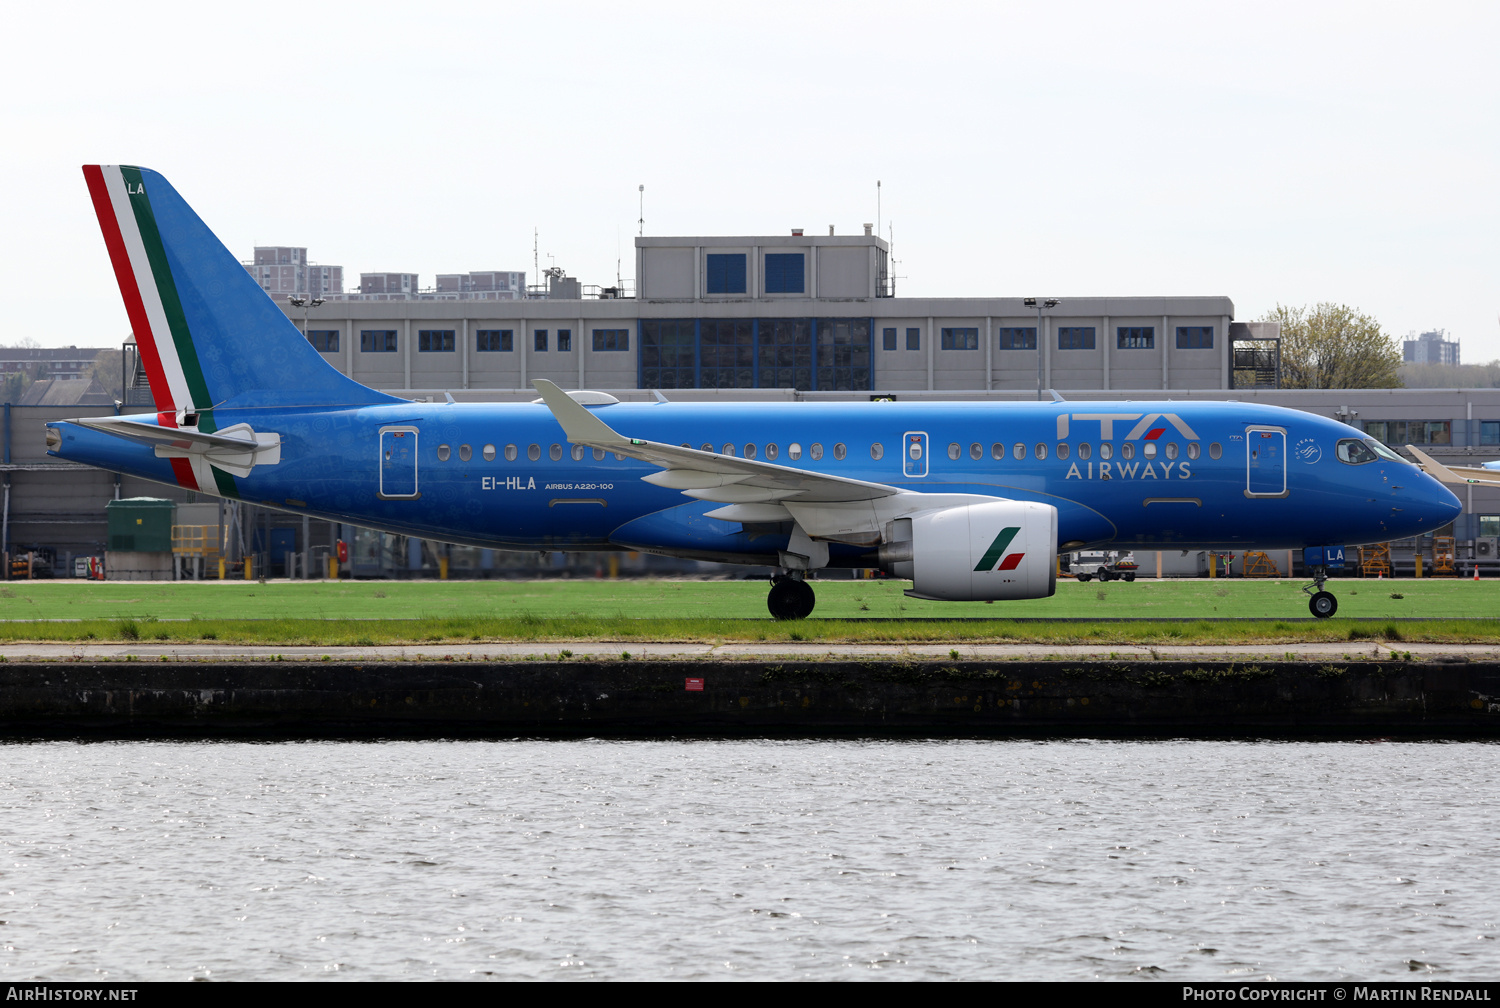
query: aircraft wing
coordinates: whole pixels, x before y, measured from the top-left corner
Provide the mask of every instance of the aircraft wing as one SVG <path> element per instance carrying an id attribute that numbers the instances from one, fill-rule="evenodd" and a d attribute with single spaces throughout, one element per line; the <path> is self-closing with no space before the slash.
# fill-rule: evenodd
<path id="1" fill-rule="evenodd" d="M 909 492 L 887 485 L 792 468 L 772 463 L 632 438 L 620 434 L 549 380 L 537 379 L 532 383 L 562 427 L 569 442 L 605 450 L 660 466 L 664 471 L 641 477 L 655 485 L 679 490 L 690 497 L 733 505 L 829 504 L 870 501 Z M 745 508 L 725 514 L 710 513 L 731 520 L 758 520 L 750 515 L 765 514 L 764 520 L 786 519 L 779 508 Z"/>
<path id="2" fill-rule="evenodd" d="M 1452 485 L 1464 485 L 1481 484 L 1500 485 L 1500 471 L 1485 468 L 1445 466 L 1415 446 L 1406 445 L 1406 450 L 1416 458 L 1421 468 L 1440 482 Z"/>

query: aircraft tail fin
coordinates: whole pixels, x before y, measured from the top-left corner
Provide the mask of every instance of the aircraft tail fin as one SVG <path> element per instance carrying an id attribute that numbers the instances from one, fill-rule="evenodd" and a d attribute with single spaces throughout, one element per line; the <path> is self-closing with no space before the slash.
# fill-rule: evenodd
<path id="1" fill-rule="evenodd" d="M 241 407 L 366 405 L 401 401 L 359 384 L 331 367 L 161 174 L 140 167 L 88 165 L 83 168 L 158 413 L 200 412 L 226 405 Z"/>

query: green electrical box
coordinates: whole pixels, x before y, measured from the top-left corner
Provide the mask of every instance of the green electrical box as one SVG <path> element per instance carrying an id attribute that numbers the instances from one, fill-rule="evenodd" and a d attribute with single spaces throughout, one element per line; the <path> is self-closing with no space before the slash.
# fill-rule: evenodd
<path id="1" fill-rule="evenodd" d="M 111 501 L 106 504 L 108 535 L 108 549 L 114 551 L 170 552 L 172 528 L 176 504 L 172 500 L 144 497 L 138 497 Z"/>

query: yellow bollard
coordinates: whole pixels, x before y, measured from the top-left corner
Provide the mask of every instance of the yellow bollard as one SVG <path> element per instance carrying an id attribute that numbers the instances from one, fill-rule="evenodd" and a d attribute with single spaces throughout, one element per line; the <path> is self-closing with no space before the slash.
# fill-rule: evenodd
<path id="1" fill-rule="evenodd" d="M 247 555 L 244 559 L 244 580 L 253 580 L 253 558 Z"/>
<path id="2" fill-rule="evenodd" d="M 337 580 L 339 576 L 338 569 L 338 562 L 336 557 L 330 555 L 327 558 L 327 577 L 331 580 Z"/>
<path id="3" fill-rule="evenodd" d="M 1419 553 L 1414 556 L 1414 576 L 1417 578 L 1422 578 L 1423 574 L 1423 556 Z"/>
<path id="4" fill-rule="evenodd" d="M 439 557 L 439 574 L 440 580 L 447 580 L 449 571 L 449 557 Z"/>
<path id="5" fill-rule="evenodd" d="M 221 556 L 218 559 L 218 576 L 219 580 L 225 580 L 227 571 L 226 559 Z"/>
<path id="6" fill-rule="evenodd" d="M 1209 561 L 1208 572 L 1208 577 L 1212 579 L 1216 578 L 1216 556 L 1211 550 L 1208 557 Z"/>

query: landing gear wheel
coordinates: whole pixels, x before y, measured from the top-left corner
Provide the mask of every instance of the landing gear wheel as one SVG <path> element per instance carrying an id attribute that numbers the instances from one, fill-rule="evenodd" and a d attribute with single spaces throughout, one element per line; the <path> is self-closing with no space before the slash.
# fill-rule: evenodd
<path id="1" fill-rule="evenodd" d="M 1091 579 L 1092 575 L 1088 573 L 1080 573 L 1076 575 L 1076 580 L 1086 583 Z"/>
<path id="2" fill-rule="evenodd" d="M 1336 613 L 1338 605 L 1337 599 L 1331 592 L 1319 591 L 1311 596 L 1309 608 L 1313 616 L 1317 618 L 1330 618 Z"/>
<path id="3" fill-rule="evenodd" d="M 787 578 L 773 580 L 768 598 L 768 609 L 775 620 L 798 620 L 806 618 L 813 611 L 816 599 L 814 591 L 805 581 Z"/>

